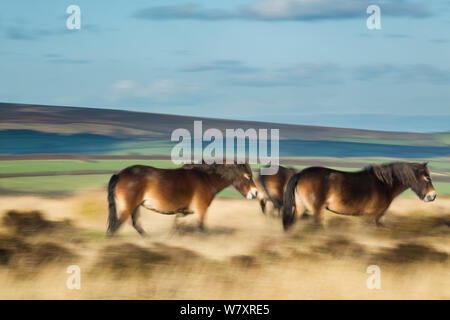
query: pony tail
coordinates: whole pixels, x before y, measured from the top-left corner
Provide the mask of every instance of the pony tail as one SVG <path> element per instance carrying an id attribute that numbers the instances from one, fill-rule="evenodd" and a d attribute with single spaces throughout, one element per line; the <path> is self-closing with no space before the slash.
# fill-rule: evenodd
<path id="1" fill-rule="evenodd" d="M 108 186 L 108 201 L 109 207 L 108 226 L 107 235 L 110 236 L 116 231 L 118 223 L 118 219 L 117 215 L 116 208 L 114 193 L 115 188 L 119 178 L 119 175 L 114 174 L 110 179 Z"/>
<path id="2" fill-rule="evenodd" d="M 283 204 L 283 218 L 282 216 L 284 230 L 287 230 L 294 222 L 295 215 L 296 211 L 295 200 L 295 190 L 299 179 L 302 172 L 300 172 L 293 175 L 290 179 L 287 185 L 286 189 L 284 193 Z"/>

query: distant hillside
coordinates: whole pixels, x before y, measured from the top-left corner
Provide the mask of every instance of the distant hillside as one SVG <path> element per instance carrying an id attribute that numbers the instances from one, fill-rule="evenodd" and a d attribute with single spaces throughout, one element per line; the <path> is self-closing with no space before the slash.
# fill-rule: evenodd
<path id="1" fill-rule="evenodd" d="M 409 158 L 414 157 L 430 157 L 450 155 L 450 133 L 434 134 L 390 132 L 311 126 L 204 118 L 150 113 L 88 108 L 31 105 L 0 103 L 0 154 L 57 153 L 121 154 L 169 154 L 171 145 L 170 136 L 175 128 L 184 128 L 193 131 L 193 120 L 203 120 L 203 130 L 210 128 L 217 128 L 223 131 L 228 128 L 280 129 L 280 156 L 381 156 Z"/>

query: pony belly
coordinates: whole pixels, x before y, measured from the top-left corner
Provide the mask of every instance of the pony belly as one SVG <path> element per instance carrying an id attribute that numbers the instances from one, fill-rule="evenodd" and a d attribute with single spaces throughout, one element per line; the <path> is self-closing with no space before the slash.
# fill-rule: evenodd
<path id="1" fill-rule="evenodd" d="M 147 199 L 142 202 L 142 206 L 150 210 L 163 214 L 174 214 L 181 213 L 185 214 L 194 213 L 188 207 L 188 206 L 179 205 L 177 206 L 171 203 L 163 204 L 159 202 L 152 199 Z"/>
<path id="2" fill-rule="evenodd" d="M 356 209 L 337 207 L 326 206 L 326 209 L 333 213 L 343 215 L 360 216 L 366 214 Z"/>
<path id="3" fill-rule="evenodd" d="M 326 205 L 326 209 L 334 213 L 344 215 L 358 216 L 369 215 L 379 212 L 376 207 L 373 206 L 369 203 L 359 202 L 347 204 L 334 202 L 330 202 Z"/>
<path id="4" fill-rule="evenodd" d="M 359 216 L 367 214 L 367 204 L 356 200 L 344 199 L 335 194 L 333 194 L 327 199 L 326 203 L 325 208 L 330 211 L 337 214 L 355 216 Z"/>

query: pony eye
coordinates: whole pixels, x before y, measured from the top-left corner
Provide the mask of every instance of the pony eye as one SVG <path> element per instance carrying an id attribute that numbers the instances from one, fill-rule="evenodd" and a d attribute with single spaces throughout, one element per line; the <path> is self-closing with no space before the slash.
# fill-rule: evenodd
<path id="1" fill-rule="evenodd" d="M 248 180 L 250 180 L 250 178 L 249 174 L 244 174 L 244 177 Z"/>

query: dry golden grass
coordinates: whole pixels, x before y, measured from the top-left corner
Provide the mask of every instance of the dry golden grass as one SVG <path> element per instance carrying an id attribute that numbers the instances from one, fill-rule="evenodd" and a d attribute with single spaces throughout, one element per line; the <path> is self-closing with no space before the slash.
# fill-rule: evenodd
<path id="1" fill-rule="evenodd" d="M 112 240 L 104 237 L 107 213 L 106 208 L 106 195 L 103 191 L 94 190 L 65 198 L 17 197 L 4 197 L 0 199 L 1 224 L 0 233 L 0 298 L 6 299 L 206 299 L 450 299 L 450 239 L 449 235 L 450 199 L 439 198 L 433 203 L 424 203 L 415 198 L 398 198 L 386 216 L 387 229 L 377 229 L 372 222 L 358 217 L 343 217 L 327 213 L 324 228 L 318 228 L 309 220 L 298 221 L 291 232 L 284 233 L 279 218 L 261 215 L 257 202 L 243 199 L 215 199 L 207 215 L 207 232 L 201 232 L 196 229 L 196 216 L 181 217 L 175 227 L 174 217 L 162 215 L 141 209 L 142 223 L 149 234 L 148 238 L 142 239 L 128 222 Z M 381 290 L 370 290 L 365 286 L 368 275 L 365 270 L 371 263 L 381 267 Z M 74 264 L 81 267 L 81 290 L 68 290 L 66 267 Z M 41 212 L 39 218 L 35 213 L 26 215 L 27 210 Z M 7 214 L 12 208 L 18 212 Z"/>

